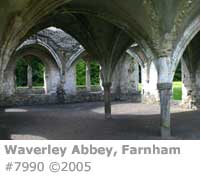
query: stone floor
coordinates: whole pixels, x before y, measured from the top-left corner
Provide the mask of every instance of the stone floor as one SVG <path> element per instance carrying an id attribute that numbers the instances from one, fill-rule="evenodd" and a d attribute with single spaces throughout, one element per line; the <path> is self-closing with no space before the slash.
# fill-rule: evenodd
<path id="1" fill-rule="evenodd" d="M 4 109 L 0 111 L 0 115 L 3 119 L 5 118 L 12 134 L 12 139 L 17 140 L 32 140 L 47 139 L 51 140 L 64 139 L 74 139 L 79 140 L 88 139 L 92 140 L 99 139 L 127 140 L 144 139 L 160 139 L 160 118 L 159 111 L 160 109 L 158 105 L 151 105 L 132 103 L 120 103 L 116 102 L 112 104 L 113 120 L 104 120 L 103 103 L 97 102 L 95 103 L 86 103 L 59 105 L 37 106 L 17 107 Z M 200 139 L 200 111 L 187 111 L 179 107 L 178 104 L 172 104 L 171 110 L 172 124 L 172 133 L 173 137 L 170 139 Z"/>

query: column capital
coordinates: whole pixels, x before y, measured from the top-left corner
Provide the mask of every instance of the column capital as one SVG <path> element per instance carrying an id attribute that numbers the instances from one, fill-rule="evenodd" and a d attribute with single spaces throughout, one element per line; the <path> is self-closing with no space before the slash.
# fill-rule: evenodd
<path id="1" fill-rule="evenodd" d="M 172 83 L 158 83 L 157 86 L 158 90 L 171 90 L 172 88 Z"/>

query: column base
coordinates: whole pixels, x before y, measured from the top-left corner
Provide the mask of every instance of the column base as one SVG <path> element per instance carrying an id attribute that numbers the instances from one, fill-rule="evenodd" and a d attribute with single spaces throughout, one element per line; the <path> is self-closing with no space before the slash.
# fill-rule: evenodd
<path id="1" fill-rule="evenodd" d="M 171 137 L 171 129 L 170 128 L 162 127 L 161 128 L 161 138 L 167 139 Z"/>
<path id="2" fill-rule="evenodd" d="M 111 120 L 112 119 L 112 115 L 110 114 L 105 113 L 105 119 L 107 120 Z"/>

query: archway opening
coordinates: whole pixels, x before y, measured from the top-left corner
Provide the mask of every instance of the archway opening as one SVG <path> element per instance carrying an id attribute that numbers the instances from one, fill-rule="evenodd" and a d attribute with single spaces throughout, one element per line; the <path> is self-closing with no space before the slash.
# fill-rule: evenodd
<path id="1" fill-rule="evenodd" d="M 178 65 L 174 76 L 173 83 L 173 94 L 172 99 L 175 100 L 181 101 L 182 99 L 182 73 L 181 64 L 181 60 Z"/>
<path id="2" fill-rule="evenodd" d="M 87 60 L 80 58 L 76 64 L 76 85 L 78 92 L 86 91 L 90 91 L 94 92 L 99 91 L 101 90 L 100 85 L 100 68 L 99 64 L 95 61 L 91 60 Z"/>
<path id="3" fill-rule="evenodd" d="M 45 93 L 44 89 L 44 85 L 45 79 L 44 80 L 45 70 L 45 65 L 38 57 L 30 55 L 22 58 L 18 58 L 16 61 L 15 78 L 16 76 L 15 82 L 16 80 L 16 93 L 24 93 L 24 94 L 28 93 L 37 94 L 41 94 Z"/>
<path id="4" fill-rule="evenodd" d="M 182 66 L 182 84 L 183 82 L 182 89 L 182 105 L 187 108 L 190 109 L 199 109 L 200 107 L 200 32 L 198 32 L 188 45 L 183 54 L 183 56 L 181 60 Z"/>

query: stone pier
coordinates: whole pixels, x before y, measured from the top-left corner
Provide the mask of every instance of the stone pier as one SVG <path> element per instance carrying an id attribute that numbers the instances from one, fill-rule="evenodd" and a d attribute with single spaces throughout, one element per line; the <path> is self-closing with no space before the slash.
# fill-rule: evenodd
<path id="1" fill-rule="evenodd" d="M 105 119 L 110 119 L 112 118 L 111 111 L 111 83 L 103 83 L 104 93 L 104 97 L 105 111 Z"/>
<path id="2" fill-rule="evenodd" d="M 171 136 L 171 129 L 170 112 L 170 103 L 172 92 L 172 83 L 158 83 L 157 86 L 159 91 L 160 99 L 161 115 L 161 124 L 160 122 L 161 128 L 161 135 L 163 138 L 167 138 Z"/>

